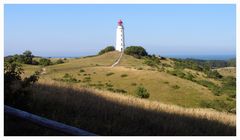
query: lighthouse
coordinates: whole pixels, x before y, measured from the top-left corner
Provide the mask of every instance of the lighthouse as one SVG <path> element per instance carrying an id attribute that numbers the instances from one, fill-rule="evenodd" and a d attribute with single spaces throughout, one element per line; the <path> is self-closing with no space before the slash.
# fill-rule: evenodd
<path id="1" fill-rule="evenodd" d="M 125 47 L 124 34 L 124 29 L 122 20 L 119 20 L 118 23 L 116 34 L 116 50 L 122 52 L 123 51 Z"/>

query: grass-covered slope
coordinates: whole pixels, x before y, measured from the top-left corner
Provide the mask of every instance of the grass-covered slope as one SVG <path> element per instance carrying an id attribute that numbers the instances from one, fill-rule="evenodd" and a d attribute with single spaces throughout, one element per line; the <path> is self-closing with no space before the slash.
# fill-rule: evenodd
<path id="1" fill-rule="evenodd" d="M 96 56 L 73 59 L 68 59 L 67 63 L 45 67 L 45 74 L 41 75 L 39 82 L 54 81 L 62 83 L 66 82 L 74 87 L 88 87 L 117 92 L 124 94 L 129 94 L 135 96 L 135 91 L 138 86 L 144 86 L 150 94 L 150 100 L 159 101 L 163 103 L 178 105 L 186 107 L 211 107 L 220 110 L 230 110 L 235 107 L 235 99 L 227 100 L 228 96 L 225 95 L 219 96 L 214 95 L 211 90 L 207 87 L 192 81 L 169 74 L 166 71 L 172 69 L 173 60 L 167 59 L 161 60 L 161 63 L 169 64 L 165 71 L 163 71 L 159 71 L 145 64 L 143 59 L 137 59 L 131 56 L 124 54 L 119 64 L 113 68 L 110 67 L 117 59 L 120 53 L 115 51 Z M 205 81 L 207 80 L 212 82 L 217 85 L 221 85 L 220 81 L 208 78 L 203 73 L 192 70 L 185 69 L 183 72 L 195 75 L 197 80 Z M 34 66 L 32 67 L 28 65 L 25 68 L 27 74 L 34 70 L 40 69 L 42 68 Z"/>
<path id="2" fill-rule="evenodd" d="M 100 135 L 236 135 L 236 115 L 228 112 L 234 112 L 236 101 L 234 92 L 234 78 L 225 76 L 221 79 L 215 79 L 207 77 L 205 73 L 191 69 L 175 69 L 173 59 L 160 59 L 161 62 L 152 62 L 145 58 L 137 59 L 128 55 L 123 55 L 121 62 L 115 67 L 111 68 L 111 65 L 116 61 L 120 54 L 119 52 L 110 52 L 102 55 L 87 57 L 67 59 L 64 64 L 52 65 L 44 67 L 28 65 L 24 65 L 25 72 L 23 76 L 28 76 L 37 70 L 41 70 L 40 78 L 36 85 L 29 88 L 32 94 L 28 108 L 19 108 L 26 111 L 51 119 L 81 128 Z M 138 86 L 143 86 L 150 94 L 149 99 L 141 99 L 137 97 L 135 92 Z M 47 130 L 41 130 L 42 135 L 53 134 Z M 216 88 L 221 88 L 221 94 L 213 93 Z M 12 118 L 7 118 L 4 124 L 11 124 Z M 9 132 L 13 132 L 13 127 L 9 127 Z M 202 108 L 213 108 L 219 110 L 207 109 Z M 32 135 L 36 134 L 34 131 Z"/>
<path id="3" fill-rule="evenodd" d="M 217 70 L 221 75 L 225 76 L 229 76 L 236 77 L 236 67 L 227 67 L 223 68 L 218 68 Z"/>
<path id="4" fill-rule="evenodd" d="M 148 135 L 173 136 L 177 135 L 182 136 L 186 135 L 191 136 L 210 135 L 236 135 L 236 116 L 233 114 L 224 113 L 209 109 L 184 108 L 177 106 L 164 104 L 154 101 L 136 98 L 128 95 L 114 94 L 110 92 L 76 87 L 73 87 L 68 84 L 45 80 L 43 82 L 48 84 L 37 84 L 32 89 L 33 95 L 32 99 L 29 103 L 30 107 L 27 111 L 45 117 L 77 127 L 81 128 L 99 135 L 115 135 L 119 136 L 126 135 Z M 52 133 L 45 131 L 39 135 L 47 135 Z"/>

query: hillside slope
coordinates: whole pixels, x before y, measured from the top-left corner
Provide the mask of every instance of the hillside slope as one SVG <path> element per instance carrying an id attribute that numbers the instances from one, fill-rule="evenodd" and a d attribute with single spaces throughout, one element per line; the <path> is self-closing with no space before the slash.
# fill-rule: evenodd
<path id="1" fill-rule="evenodd" d="M 47 81 L 63 82 L 71 84 L 74 87 L 89 87 L 103 90 L 107 90 L 115 92 L 119 92 L 123 94 L 129 94 L 135 96 L 135 91 L 138 86 L 143 86 L 149 91 L 150 95 L 150 100 L 160 101 L 162 103 L 178 105 L 186 107 L 206 107 L 206 103 L 214 103 L 219 101 L 223 101 L 228 103 L 230 109 L 236 107 L 234 106 L 235 102 L 233 101 L 226 101 L 227 96 L 215 96 L 208 88 L 197 83 L 189 80 L 174 76 L 170 74 L 165 71 L 159 71 L 145 64 L 144 63 L 144 59 L 137 59 L 131 56 L 124 54 L 121 61 L 116 67 L 112 68 L 110 67 L 116 60 L 120 54 L 119 52 L 110 52 L 99 56 L 87 57 L 80 58 L 74 59 L 69 59 L 67 63 L 56 65 L 46 67 L 46 73 L 40 77 L 40 83 L 44 83 Z M 25 68 L 27 74 L 31 73 L 34 69 L 36 70 L 41 68 L 34 66 L 32 67 L 28 65 Z M 161 59 L 162 63 L 173 64 L 172 60 L 167 59 L 162 61 Z M 208 79 L 204 78 L 204 74 L 199 74 L 197 78 Z M 74 81 L 76 82 L 67 80 L 66 76 L 76 80 Z M 214 82 L 220 82 L 213 79 L 210 79 Z M 172 69 L 170 66 L 165 69 Z M 193 70 L 191 70 L 192 73 L 197 73 Z M 189 70 L 183 70 L 187 72 Z"/>

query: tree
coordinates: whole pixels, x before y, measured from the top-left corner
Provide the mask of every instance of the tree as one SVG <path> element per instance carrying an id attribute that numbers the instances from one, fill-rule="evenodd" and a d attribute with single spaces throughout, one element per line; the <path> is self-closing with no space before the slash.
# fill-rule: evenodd
<path id="1" fill-rule="evenodd" d="M 32 60 L 33 56 L 31 51 L 27 50 L 24 52 L 23 51 L 24 63 L 27 64 L 32 64 Z"/>
<path id="2" fill-rule="evenodd" d="M 11 62 L 13 61 L 25 64 L 32 64 L 33 62 L 33 57 L 35 56 L 33 56 L 31 51 L 24 51 L 26 52 L 22 52 L 24 53 L 19 55 L 18 54 L 12 55 L 14 56 L 5 57 L 6 59 L 6 61 Z"/>
<path id="3" fill-rule="evenodd" d="M 124 52 L 125 54 L 130 55 L 131 55 L 137 58 L 141 58 L 143 56 L 147 56 L 148 54 L 144 48 L 140 46 L 130 46 L 128 47 L 124 50 Z"/>
<path id="4" fill-rule="evenodd" d="M 107 46 L 107 47 L 101 50 L 98 54 L 101 55 L 107 52 L 114 51 L 115 51 L 115 50 L 114 46 Z"/>
<path id="5" fill-rule="evenodd" d="M 27 77 L 23 79 L 21 77 L 22 72 L 23 74 L 23 69 L 22 69 L 20 64 L 15 61 L 9 62 L 10 61 L 5 61 L 4 64 L 4 104 L 10 105 L 13 106 L 21 107 L 25 108 L 30 106 L 27 105 L 29 105 L 28 103 L 31 99 L 31 95 L 29 90 L 28 89 L 29 86 L 33 84 L 38 80 L 40 72 L 37 72 L 29 77 Z"/>

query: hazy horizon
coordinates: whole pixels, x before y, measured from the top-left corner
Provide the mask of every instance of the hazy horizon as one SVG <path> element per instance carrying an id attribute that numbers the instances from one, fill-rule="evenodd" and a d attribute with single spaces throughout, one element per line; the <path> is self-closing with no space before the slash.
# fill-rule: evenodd
<path id="1" fill-rule="evenodd" d="M 164 56 L 207 56 L 216 55 L 214 56 L 232 55 L 236 56 L 236 13 L 235 15 L 236 6 L 232 4 L 202 4 L 198 5 L 184 4 L 179 5 L 175 4 L 171 5 L 159 4 L 147 4 L 139 5 L 121 4 L 117 5 L 109 4 L 94 5 L 74 4 L 60 5 L 42 4 L 38 5 L 28 4 L 14 5 L 8 4 L 4 6 L 5 13 L 4 28 L 4 56 L 23 53 L 26 50 L 31 50 L 35 56 L 84 56 L 97 54 L 102 49 L 107 46 L 115 46 L 116 29 L 118 20 L 122 18 L 125 29 L 126 46 L 142 46 L 146 49 L 148 53 Z"/>

